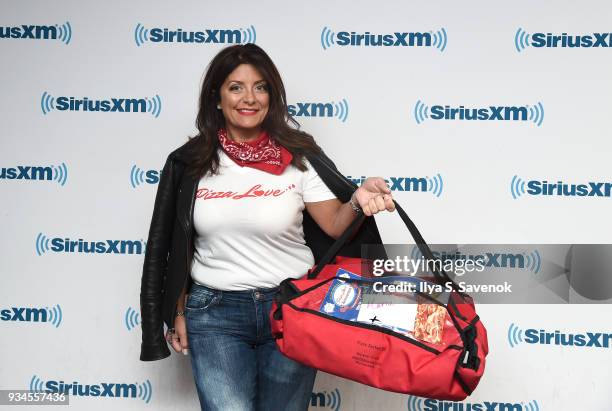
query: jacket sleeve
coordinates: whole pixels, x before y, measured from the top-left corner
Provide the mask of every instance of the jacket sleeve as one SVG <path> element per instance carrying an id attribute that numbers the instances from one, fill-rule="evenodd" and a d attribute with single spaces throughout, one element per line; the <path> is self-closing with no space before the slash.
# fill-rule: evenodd
<path id="1" fill-rule="evenodd" d="M 140 361 L 153 361 L 168 357 L 170 352 L 164 337 L 164 332 L 162 310 L 162 305 L 167 269 L 171 238 L 172 227 L 175 216 L 176 187 L 171 155 L 169 155 L 163 168 L 158 185 L 145 253 L 142 274 L 140 297 L 140 303 L 142 338 Z"/>
<path id="2" fill-rule="evenodd" d="M 315 161 L 321 164 L 321 166 L 328 170 L 329 172 L 324 173 L 326 177 L 324 181 L 341 202 L 345 203 L 349 201 L 353 193 L 358 187 L 355 183 L 345 177 L 338 169 L 334 162 L 323 152 L 314 157 L 308 157 L 310 162 Z"/>

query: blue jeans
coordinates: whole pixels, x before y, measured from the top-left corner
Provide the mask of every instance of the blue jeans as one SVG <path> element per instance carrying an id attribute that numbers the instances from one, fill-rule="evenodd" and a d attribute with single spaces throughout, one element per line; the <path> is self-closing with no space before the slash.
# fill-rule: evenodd
<path id="1" fill-rule="evenodd" d="M 275 410 L 300 411 L 307 410 L 316 374 L 316 370 L 300 364 L 286 357 L 278 351 L 270 329 L 269 314 L 277 288 L 242 291 L 221 291 L 202 286 L 194 283 L 186 300 L 185 311 L 190 357 L 196 386 L 202 410 L 260 411 Z"/>

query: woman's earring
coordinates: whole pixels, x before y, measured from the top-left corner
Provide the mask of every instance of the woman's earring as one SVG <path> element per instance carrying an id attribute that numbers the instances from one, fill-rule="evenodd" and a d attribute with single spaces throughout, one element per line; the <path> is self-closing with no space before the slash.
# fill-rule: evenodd
<path id="1" fill-rule="evenodd" d="M 217 104 L 216 108 L 220 110 L 221 109 L 221 105 L 219 104 Z"/>

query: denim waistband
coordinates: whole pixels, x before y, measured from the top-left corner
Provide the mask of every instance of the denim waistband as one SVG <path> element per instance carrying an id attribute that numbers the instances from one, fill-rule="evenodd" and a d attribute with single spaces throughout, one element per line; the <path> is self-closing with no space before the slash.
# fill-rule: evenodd
<path id="1" fill-rule="evenodd" d="M 196 293 L 200 292 L 209 293 L 225 300 L 240 302 L 265 301 L 273 300 L 275 295 L 278 293 L 279 287 L 265 288 L 258 288 L 246 290 L 230 291 L 220 290 L 208 287 L 194 282 L 189 293 Z"/>

